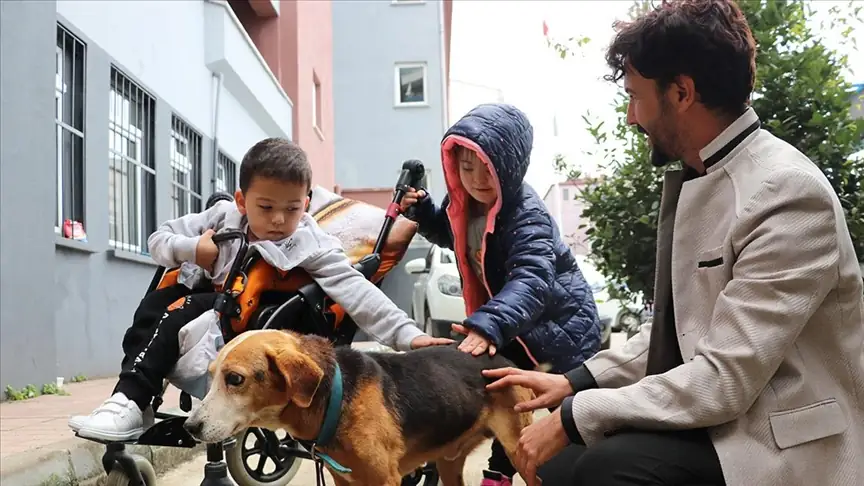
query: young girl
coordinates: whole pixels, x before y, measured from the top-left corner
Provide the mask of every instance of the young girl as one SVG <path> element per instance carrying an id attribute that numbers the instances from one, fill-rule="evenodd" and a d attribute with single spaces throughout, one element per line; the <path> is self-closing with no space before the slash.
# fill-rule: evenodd
<path id="1" fill-rule="evenodd" d="M 600 349 L 600 327 L 593 295 L 568 247 L 562 241 L 556 224 L 535 191 L 523 182 L 529 163 L 533 140 L 533 130 L 526 116 L 513 106 L 504 104 L 484 104 L 473 109 L 447 131 L 442 143 L 442 157 L 447 193 L 439 209 L 424 190 L 411 190 L 402 201 L 406 216 L 419 223 L 419 232 L 432 243 L 454 250 L 462 279 L 467 318 L 462 325 L 454 325 L 454 330 L 467 335 L 459 349 L 476 355 L 499 352 L 525 370 L 541 366 L 555 373 L 563 373 L 579 366 Z M 515 471 L 499 443 L 495 440 L 483 486 L 509 486 Z"/>

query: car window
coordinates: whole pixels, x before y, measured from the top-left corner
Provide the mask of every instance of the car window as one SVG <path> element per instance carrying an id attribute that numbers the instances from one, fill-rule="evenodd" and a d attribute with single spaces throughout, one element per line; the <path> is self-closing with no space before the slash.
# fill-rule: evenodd
<path id="1" fill-rule="evenodd" d="M 445 264 L 450 264 L 455 263 L 455 255 L 453 251 L 448 249 L 441 248 L 440 263 Z"/>
<path id="2" fill-rule="evenodd" d="M 435 248 L 437 247 L 433 246 L 432 246 L 426 256 L 425 261 L 425 267 L 427 271 L 431 269 L 434 256 Z"/>

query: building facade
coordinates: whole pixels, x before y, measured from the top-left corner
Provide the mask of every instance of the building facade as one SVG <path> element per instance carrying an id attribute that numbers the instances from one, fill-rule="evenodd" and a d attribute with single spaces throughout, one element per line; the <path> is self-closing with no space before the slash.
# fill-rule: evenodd
<path id="1" fill-rule="evenodd" d="M 392 1 L 339 1 L 332 5 L 336 183 L 344 194 L 374 203 L 388 201 L 404 159 L 421 159 L 427 167 L 429 188 L 437 194 L 444 193 L 443 175 L 440 165 L 440 141 L 447 127 L 449 42 L 452 5 L 450 0 L 396 0 Z"/>
<path id="2" fill-rule="evenodd" d="M 452 17 L 452 0 L 394 0 L 390 1 L 340 1 L 332 3 L 333 45 L 333 100 L 335 123 L 335 178 L 338 189 L 344 196 L 387 207 L 404 159 L 420 159 L 427 168 L 426 186 L 439 201 L 446 192 L 440 158 L 440 141 L 448 125 L 450 28 Z M 418 236 L 402 261 L 382 282 L 381 288 L 400 308 L 410 313 L 413 287 L 416 277 L 405 274 L 403 264 L 411 259 L 424 256 L 429 247 L 428 242 Z"/>
<path id="3" fill-rule="evenodd" d="M 334 167 L 334 124 L 332 94 L 332 39 L 332 2 L 328 0 L 308 1 L 268 0 L 264 1 L 230 0 L 230 5 L 270 68 L 293 102 L 294 114 L 292 137 L 307 153 L 314 167 L 313 182 L 332 190 L 335 182 Z"/>
<path id="4" fill-rule="evenodd" d="M 587 255 L 590 251 L 590 242 L 586 233 L 589 221 L 582 217 L 584 203 L 579 196 L 580 191 L 585 188 L 586 181 L 581 179 L 552 184 L 544 195 L 543 200 L 558 226 L 563 239 L 574 254 L 581 255 Z M 582 228 L 582 224 L 587 226 Z"/>
<path id="5" fill-rule="evenodd" d="M 250 145 L 270 135 L 307 142 L 318 182 L 332 185 L 332 145 L 324 144 L 332 130 L 329 58 L 315 58 L 320 48 L 304 37 L 311 29 L 291 29 L 291 24 L 329 15 L 329 2 L 251 2 L 247 0 L 162 2 L 42 1 L 0 1 L 0 191 L 0 358 L 0 386 L 38 385 L 74 375 L 105 376 L 118 372 L 122 337 L 157 267 L 146 250 L 146 238 L 162 221 L 201 209 L 208 196 L 217 190 L 235 190 L 239 162 Z M 275 58 L 252 41 L 260 32 L 246 30 L 250 4 L 260 10 L 256 15 L 281 24 L 280 35 L 296 40 Z M 297 107 L 287 92 L 296 90 Z"/>

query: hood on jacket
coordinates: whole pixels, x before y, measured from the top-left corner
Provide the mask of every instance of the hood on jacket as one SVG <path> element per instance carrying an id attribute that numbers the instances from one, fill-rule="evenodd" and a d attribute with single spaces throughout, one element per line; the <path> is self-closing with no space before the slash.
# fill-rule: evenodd
<path id="1" fill-rule="evenodd" d="M 442 143 L 442 158 L 445 181 L 452 202 L 460 206 L 464 205 L 467 194 L 463 188 L 460 180 L 458 163 L 452 155 L 454 146 L 459 145 L 474 150 L 489 168 L 497 187 L 499 201 L 495 204 L 498 208 L 508 205 L 508 200 L 517 194 L 528 168 L 533 142 L 533 129 L 526 115 L 513 105 L 499 103 L 478 105 L 459 120 L 445 133 Z"/>

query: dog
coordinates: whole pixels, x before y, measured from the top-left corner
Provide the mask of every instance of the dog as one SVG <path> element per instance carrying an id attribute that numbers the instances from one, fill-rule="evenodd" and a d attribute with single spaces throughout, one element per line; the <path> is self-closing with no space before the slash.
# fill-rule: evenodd
<path id="1" fill-rule="evenodd" d="M 346 347 L 334 347 L 325 338 L 278 330 L 246 331 L 225 345 L 210 367 L 212 385 L 199 407 L 192 412 L 185 424 L 186 429 L 199 440 L 210 443 L 222 441 L 249 427 L 287 430 L 294 439 L 314 441 L 321 430 L 338 364 L 344 386 L 341 413 L 333 441 L 318 450 L 351 471 L 329 469 L 337 485 L 400 486 L 403 476 L 428 462 L 435 462 L 443 486 L 463 486 L 463 466 L 468 455 L 487 438 L 496 437 L 512 460 L 522 429 L 532 423 L 532 413 L 515 413 L 515 404 L 534 398 L 531 390 L 517 386 L 492 393 L 485 388 L 490 380 L 482 376 L 482 370 L 513 366 L 505 357 L 485 355 L 478 357 L 459 351 L 455 345 L 429 347 L 404 353 L 365 353 Z"/>

